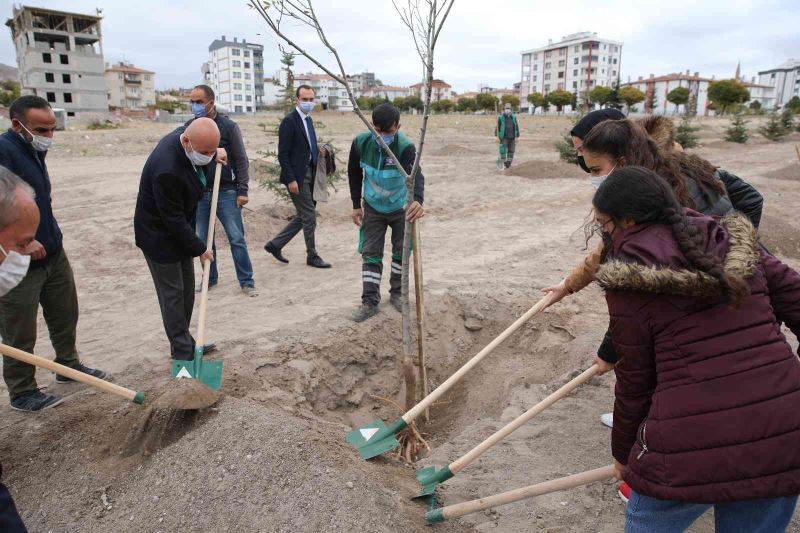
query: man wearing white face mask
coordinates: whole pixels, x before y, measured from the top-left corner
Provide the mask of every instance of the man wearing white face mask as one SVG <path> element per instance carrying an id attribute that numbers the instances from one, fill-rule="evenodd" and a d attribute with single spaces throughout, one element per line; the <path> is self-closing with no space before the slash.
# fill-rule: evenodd
<path id="1" fill-rule="evenodd" d="M 87 367 L 80 362 L 76 345 L 76 330 L 79 313 L 77 292 L 72 270 L 62 243 L 62 234 L 53 212 L 51 201 L 51 184 L 46 163 L 47 150 L 51 147 L 56 126 L 54 113 L 47 102 L 39 96 L 22 96 L 13 102 L 9 109 L 12 128 L 0 136 L 0 164 L 18 176 L 34 190 L 40 221 L 35 237 L 20 253 L 31 258 L 29 271 L 21 282 L 0 299 L 0 335 L 6 344 L 27 352 L 34 352 L 37 335 L 37 315 L 41 306 L 56 356 L 55 361 L 90 375 L 101 378 L 105 377 L 105 372 Z M 35 367 L 9 358 L 3 358 L 3 376 L 9 391 L 12 409 L 24 411 L 37 411 L 57 405 L 62 401 L 58 396 L 40 391 L 35 378 Z M 73 380 L 57 374 L 56 383 L 66 383 Z"/>
<path id="2" fill-rule="evenodd" d="M 201 261 L 213 260 L 213 254 L 195 232 L 197 206 L 204 194 L 207 182 L 203 167 L 216 157 L 217 162 L 227 165 L 227 152 L 219 147 L 220 133 L 214 121 L 208 118 L 198 118 L 185 128 L 179 128 L 162 138 L 145 163 L 141 178 L 134 220 L 136 244 L 143 252 L 154 282 L 165 330 L 169 340 L 172 359 L 192 360 L 196 343 L 189 330 L 194 301 L 194 258 L 199 257 Z M 212 346 L 206 346 L 203 353 L 211 351 Z"/>

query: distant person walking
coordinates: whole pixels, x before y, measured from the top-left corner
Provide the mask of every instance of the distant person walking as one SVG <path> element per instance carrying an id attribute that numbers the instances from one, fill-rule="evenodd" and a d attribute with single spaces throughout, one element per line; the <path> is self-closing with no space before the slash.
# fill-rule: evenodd
<path id="1" fill-rule="evenodd" d="M 77 349 L 78 297 L 72 269 L 63 246 L 62 233 L 52 210 L 51 183 L 45 159 L 49 148 L 52 146 L 56 127 L 55 115 L 49 104 L 42 97 L 27 95 L 16 99 L 10 106 L 11 129 L 0 136 L 0 164 L 15 173 L 34 190 L 40 217 L 40 221 L 35 237 L 20 253 L 31 257 L 30 269 L 24 279 L 4 296 L 0 298 L 0 335 L 6 344 L 27 352 L 34 352 L 37 336 L 37 319 L 40 306 L 56 354 L 55 362 L 95 377 L 105 378 L 105 372 L 87 367 L 81 363 Z M 32 412 L 52 407 L 62 402 L 60 396 L 40 391 L 37 385 L 34 366 L 9 358 L 3 358 L 3 377 L 8 388 L 12 409 Z M 70 383 L 72 379 L 56 374 L 56 383 Z"/>
<path id="2" fill-rule="evenodd" d="M 516 142 L 520 135 L 517 117 L 513 111 L 510 103 L 505 103 L 503 112 L 498 117 L 495 134 L 497 138 L 497 142 L 502 146 L 501 151 L 504 167 L 509 168 L 512 164 L 515 152 Z"/>
<path id="3" fill-rule="evenodd" d="M 240 128 L 234 121 L 216 110 L 214 92 L 208 85 L 198 85 L 190 93 L 191 108 L 195 118 L 208 117 L 216 123 L 220 133 L 219 147 L 225 149 L 230 163 L 222 167 L 216 216 L 222 224 L 229 242 L 235 270 L 241 289 L 246 296 L 254 297 L 258 295 L 253 277 L 253 269 L 246 243 L 241 208 L 248 203 L 249 174 L 248 170 L 249 164 Z M 207 237 L 216 164 L 213 160 L 203 169 L 206 177 L 206 185 L 204 194 L 198 205 L 196 225 L 197 234 L 203 242 L 207 242 Z M 214 242 L 211 249 L 215 257 L 210 266 L 209 288 L 218 284 L 218 270 L 216 258 L 216 246 Z"/>
<path id="4" fill-rule="evenodd" d="M 315 177 L 319 154 L 317 139 L 310 113 L 314 110 L 315 93 L 309 85 L 302 85 L 296 91 L 297 107 L 283 118 L 279 128 L 278 160 L 281 167 L 280 182 L 286 185 L 297 214 L 276 237 L 265 244 L 264 249 L 282 263 L 289 263 L 288 259 L 282 255 L 282 249 L 302 229 L 304 235 L 307 255 L 307 265 L 317 268 L 330 268 L 331 264 L 324 261 L 317 253 L 315 241 L 316 215 L 315 209 L 316 203 L 313 198 Z"/>
<path id="5" fill-rule="evenodd" d="M 142 250 L 153 279 L 166 333 L 169 340 L 172 359 L 190 360 L 194 357 L 195 341 L 189 331 L 194 302 L 194 257 L 200 257 L 201 261 L 213 260 L 213 253 L 197 235 L 194 227 L 198 203 L 204 195 L 207 179 L 203 169 L 216 157 L 219 162 L 227 165 L 227 156 L 224 149 L 218 148 L 220 139 L 219 131 L 214 121 L 208 118 L 198 118 L 186 128 L 179 128 L 162 138 L 147 160 L 142 172 L 134 219 L 136 245 Z M 213 351 L 213 344 L 203 348 L 204 354 Z"/>

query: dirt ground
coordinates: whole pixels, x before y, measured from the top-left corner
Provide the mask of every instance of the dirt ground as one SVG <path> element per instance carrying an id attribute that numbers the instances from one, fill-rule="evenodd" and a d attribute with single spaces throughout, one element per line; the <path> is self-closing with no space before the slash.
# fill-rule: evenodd
<path id="1" fill-rule="evenodd" d="M 218 233 L 220 284 L 210 292 L 207 338 L 217 343 L 225 363 L 222 400 L 205 414 L 175 418 L 151 450 L 130 446 L 145 409 L 79 385 L 55 385 L 52 374 L 38 373 L 40 386 L 68 397 L 63 405 L 33 416 L 10 411 L 4 389 L 0 395 L 0 456 L 6 481 L 31 532 L 316 531 L 426 531 L 423 506 L 408 499 L 416 493 L 415 468 L 454 460 L 589 365 L 608 321 L 602 293 L 594 286 L 562 302 L 522 328 L 435 406 L 430 423 L 421 427 L 431 447 L 431 455 L 413 466 L 385 457 L 366 463 L 344 441 L 345 430 L 377 418 L 395 419 L 400 411 L 380 398 L 399 399 L 400 316 L 385 302 L 378 317 L 358 326 L 347 319 L 361 296 L 360 260 L 346 182 L 320 210 L 317 238 L 320 255 L 335 265 L 329 271 L 306 268 L 301 237 L 284 250 L 291 264 L 280 265 L 261 248 L 292 212 L 254 182 L 244 221 L 260 297 L 249 299 L 240 293 L 224 238 Z M 538 300 L 541 288 L 559 281 L 584 254 L 581 226 L 588 213 L 593 190 L 581 169 L 558 162 L 553 143 L 569 126 L 567 118 L 521 116 L 521 135 L 513 168 L 504 174 L 496 172 L 492 116 L 433 116 L 423 159 L 427 213 L 422 229 L 430 384 L 436 386 Z M 130 122 L 117 130 L 59 132 L 48 162 L 53 184 L 53 201 L 78 284 L 80 300 L 79 346 L 84 363 L 111 371 L 114 382 L 147 392 L 163 389 L 169 378 L 169 353 L 149 272 L 134 242 L 132 220 L 141 167 L 153 146 L 172 126 Z M 613 376 L 605 375 L 584 386 L 522 428 L 443 486 L 443 502 L 454 503 L 610 464 L 610 432 L 599 423 L 599 415 L 612 409 Z M 794 150 L 800 134 L 778 144 L 756 139 L 744 146 L 719 141 L 725 120 L 704 120 L 699 154 L 752 182 L 764 195 L 763 241 L 796 268 L 800 265 L 800 165 Z M 610 481 L 502 507 L 435 527 L 443 531 L 621 531 L 624 509 Z M 317 114 L 318 133 L 341 149 L 340 165 L 344 167 L 351 138 L 362 129 L 354 116 Z M 276 146 L 276 138 L 257 125 L 279 121 L 275 115 L 240 120 L 250 158 Z M 42 320 L 36 353 L 50 358 L 54 355 Z M 403 117 L 403 130 L 415 139 L 420 117 Z M 713 519 L 706 515 L 692 531 L 713 531 Z"/>

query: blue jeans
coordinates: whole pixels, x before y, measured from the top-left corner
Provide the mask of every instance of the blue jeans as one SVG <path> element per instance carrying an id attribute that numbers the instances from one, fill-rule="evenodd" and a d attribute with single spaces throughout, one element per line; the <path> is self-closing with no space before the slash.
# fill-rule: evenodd
<path id="1" fill-rule="evenodd" d="M 254 287 L 252 266 L 245 239 L 241 209 L 236 206 L 237 190 L 219 190 L 217 210 L 217 217 L 224 227 L 230 246 L 237 277 L 241 287 L 249 286 Z M 206 192 L 198 205 L 196 217 L 196 230 L 199 238 L 206 243 L 211 209 L 211 192 Z M 211 264 L 210 277 L 210 285 L 216 284 L 218 279 L 216 246 L 214 241 L 213 246 L 214 260 Z"/>
<path id="2" fill-rule="evenodd" d="M 697 504 L 674 501 L 660 500 L 632 492 L 626 509 L 625 526 L 625 533 L 676 533 L 685 531 L 696 520 L 710 508 L 714 507 L 715 527 L 716 533 L 776 533 L 785 531 L 794 513 L 798 497 L 790 497 L 711 504 Z"/>

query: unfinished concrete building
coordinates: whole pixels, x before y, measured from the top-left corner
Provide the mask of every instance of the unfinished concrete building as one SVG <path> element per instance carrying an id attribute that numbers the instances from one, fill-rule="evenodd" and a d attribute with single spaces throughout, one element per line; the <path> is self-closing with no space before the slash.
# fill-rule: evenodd
<path id="1" fill-rule="evenodd" d="M 62 108 L 72 117 L 87 113 L 108 112 L 108 107 L 104 75 L 105 67 L 103 58 L 99 10 L 97 16 L 72 13 L 46 9 L 23 6 L 13 8 L 13 17 L 5 22 L 11 31 L 16 50 L 22 93 L 38 95 L 44 98 L 55 108 Z"/>

